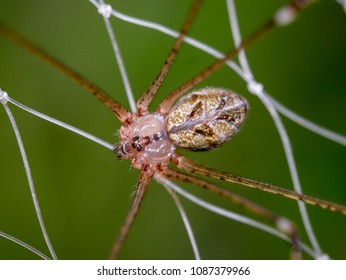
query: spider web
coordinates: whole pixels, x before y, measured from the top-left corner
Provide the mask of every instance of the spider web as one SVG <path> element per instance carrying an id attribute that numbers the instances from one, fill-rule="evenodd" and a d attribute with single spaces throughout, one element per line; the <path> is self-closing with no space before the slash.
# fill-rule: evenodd
<path id="1" fill-rule="evenodd" d="M 128 165 L 109 160 L 109 152 L 90 143 L 82 144 L 79 138 L 13 109 L 28 151 L 29 158 L 48 230 L 55 248 L 59 248 L 58 255 L 64 258 L 101 258 L 105 256 L 128 208 L 130 200 L 128 187 L 135 184 L 136 172 L 127 173 Z M 332 73 L 328 77 L 315 69 L 313 63 L 304 69 L 300 61 L 295 71 L 284 71 L 292 62 L 292 51 L 298 62 L 299 49 L 292 46 L 286 51 L 280 41 L 290 32 L 294 41 L 316 21 L 307 11 L 293 26 L 275 31 L 249 49 L 254 72 L 262 74 L 258 79 L 279 99 L 328 127 L 342 131 L 342 123 L 338 124 L 345 103 L 340 95 L 345 86 L 341 78 L 344 72 L 337 48 L 328 53 L 328 59 L 324 59 L 326 49 L 311 57 L 326 66 L 318 65 L 318 69 L 329 69 Z M 252 178 L 288 187 L 292 186 L 278 136 L 272 121 L 254 96 L 247 95 L 247 83 L 237 79 L 233 72 L 223 70 L 206 81 L 206 85 L 221 85 L 235 90 L 248 98 L 252 107 L 249 119 L 241 134 L 225 147 L 205 155 L 199 154 L 192 157 L 210 166 Z M 71 93 L 81 91 L 72 85 L 62 85 L 60 77 L 44 84 L 46 67 L 36 70 L 34 59 L 21 55 L 21 63 L 28 68 L 19 70 L 18 66 L 4 55 L 3 60 L 12 67 L 5 67 L 1 87 L 13 96 L 23 92 L 22 102 L 90 132 L 109 142 L 115 142 L 109 131 L 114 131 L 120 126 L 101 106 L 95 106 L 95 101 L 82 92 L 77 100 Z M 284 258 L 288 255 L 287 244 L 257 230 L 224 219 L 207 213 L 187 203 L 187 213 L 197 238 L 197 242 L 204 258 Z M 345 204 L 345 192 L 342 188 L 343 149 L 335 143 L 326 141 L 303 130 L 290 122 L 285 121 L 295 152 L 304 192 Z M 146 239 L 153 234 L 158 248 L 165 248 L 162 258 L 192 258 L 188 243 L 181 221 L 174 208 L 160 211 L 162 215 L 157 215 L 157 209 L 166 209 L 170 198 L 153 186 L 141 210 L 140 217 L 128 242 L 124 257 L 133 258 L 150 258 L 149 250 L 155 242 Z M 21 161 L 19 155 L 13 155 L 15 140 L 10 136 L 8 124 L 2 121 L 6 147 L 3 151 L 2 198 L 2 229 L 46 252 L 30 201 L 25 193 L 20 164 L 13 165 Z M 164 35 L 122 22 L 116 22 L 115 34 L 121 42 L 123 58 L 126 63 L 132 87 L 137 99 L 157 72 L 170 47 L 172 40 Z M 65 53 L 63 58 L 76 69 L 83 69 L 99 84 L 111 93 L 125 92 L 121 87 L 119 77 L 105 39 L 97 39 L 96 33 L 103 29 L 99 19 L 92 23 L 94 27 L 68 23 L 57 20 L 57 30 L 65 30 L 66 26 L 75 28 L 62 41 L 54 40 L 57 45 L 47 47 L 54 54 L 67 45 L 73 49 L 68 40 L 79 34 L 89 48 L 98 48 L 97 61 L 91 61 L 94 56 L 87 53 L 80 57 Z M 207 4 L 215 22 L 211 27 L 203 24 L 210 15 L 202 11 L 192 29 L 191 36 L 226 50 L 232 42 L 229 28 L 225 28 L 228 18 L 227 12 L 217 17 L 226 4 Z M 340 225 L 346 224 L 344 218 L 309 207 L 313 225 L 323 249 L 334 258 L 342 258 L 344 249 L 336 240 L 345 233 Z M 213 60 L 203 53 L 208 50 L 218 56 L 222 55 L 214 49 L 203 48 L 203 52 L 185 45 L 159 96 L 178 86 Z M 250 12 L 248 3 L 238 3 L 240 26 L 246 31 L 251 32 L 269 17 L 280 6 L 272 7 L 265 3 L 260 11 Z M 270 196 L 269 201 L 265 200 L 268 195 L 239 190 L 287 216 L 297 224 L 304 241 L 308 240 L 305 236 L 295 204 Z M 161 11 L 160 3 L 153 1 L 143 6 L 139 3 L 111 3 L 114 11 L 123 10 L 132 15 L 134 11 L 138 11 L 138 17 L 168 22 L 170 15 L 156 19 L 157 13 L 151 14 L 152 6 Z M 293 116 L 296 123 L 304 123 L 335 141 L 345 145 L 345 138 L 313 124 L 293 113 L 274 100 L 275 109 L 288 116 Z M 27 252 L 4 240 L 0 240 L 9 248 L 3 258 L 23 258 Z M 185 15 L 177 7 L 171 25 L 178 30 Z M 322 3 L 326 6 L 311 8 L 312 13 L 321 13 L 327 7 L 337 14 L 340 8 L 335 5 Z M 329 30 L 322 30 L 304 42 L 309 47 L 312 40 L 324 38 Z M 278 67 L 276 59 L 286 56 L 290 57 L 280 63 L 280 73 L 272 67 Z M 45 31 L 42 22 L 36 21 L 31 28 Z M 162 238 L 158 240 L 157 231 L 151 232 L 158 225 L 167 228 L 160 231 Z M 208 28 L 219 36 L 205 39 Z M 244 22 L 243 15 L 254 17 L 248 26 Z M 25 84 L 26 78 L 39 81 L 37 85 Z M 102 65 L 108 72 L 99 74 L 97 65 Z M 24 21 L 26 16 L 17 11 L 11 11 L 18 14 L 18 18 Z M 26 86 L 21 87 L 12 81 L 14 77 Z M 124 96 L 117 94 L 116 99 L 125 104 Z M 278 247 L 278 250 L 266 255 L 268 248 Z M 275 81 L 280 79 L 289 84 L 284 87 Z M 31 35 L 30 39 L 40 44 L 41 39 Z M 258 242 L 263 245 L 257 251 L 252 248 Z M 328 37 L 329 42 L 336 46 L 335 37 Z M 166 243 L 174 243 L 177 248 L 169 249 Z M 153 67 L 134 69 L 140 65 L 149 65 Z M 175 3 L 180 7 L 187 9 L 187 4 Z M 275 45 L 268 51 L 267 41 Z M 104 245 L 100 245 L 100 238 L 107 240 Z M 227 203 L 216 201 L 220 205 L 229 207 Z M 59 6 L 54 8 L 54 13 L 59 14 Z M 177 227 L 177 234 L 172 235 L 172 229 Z M 300 49 L 304 56 L 308 47 Z M 155 48 L 147 42 L 155 41 Z M 86 49 L 83 44 L 75 49 Z M 238 66 L 238 72 L 246 78 Z M 53 154 L 52 150 L 57 150 L 59 155 Z M 68 18 L 69 13 L 60 11 Z M 269 79 L 275 73 L 276 79 Z M 6 170 L 16 170 L 15 174 Z M 52 38 L 59 39 L 54 33 Z M 327 62 L 334 61 L 335 65 Z"/>

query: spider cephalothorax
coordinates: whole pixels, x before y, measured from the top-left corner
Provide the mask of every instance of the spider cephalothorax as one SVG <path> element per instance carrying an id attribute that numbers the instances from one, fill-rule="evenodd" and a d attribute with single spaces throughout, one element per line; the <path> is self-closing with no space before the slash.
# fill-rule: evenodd
<path id="1" fill-rule="evenodd" d="M 148 166 L 150 170 L 155 171 L 158 165 L 168 165 L 171 157 L 175 150 L 175 146 L 169 139 L 166 130 L 166 126 L 164 117 L 157 113 L 153 113 L 142 116 L 138 116 L 134 113 L 131 120 L 123 124 L 120 129 L 121 142 L 116 145 L 115 150 L 120 158 L 130 159 L 134 168 L 141 169 Z"/>

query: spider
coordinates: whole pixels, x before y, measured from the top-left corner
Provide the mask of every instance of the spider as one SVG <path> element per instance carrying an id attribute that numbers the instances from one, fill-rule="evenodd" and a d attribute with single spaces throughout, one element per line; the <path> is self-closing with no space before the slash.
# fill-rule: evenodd
<path id="1" fill-rule="evenodd" d="M 273 215 L 269 219 L 277 219 L 277 216 L 258 206 L 219 188 L 192 175 L 169 167 L 169 163 L 174 164 L 179 168 L 201 175 L 205 175 L 228 181 L 241 183 L 257 187 L 264 188 L 316 204 L 320 204 L 331 209 L 338 207 L 318 200 L 276 188 L 272 186 L 206 168 L 184 157 L 176 151 L 177 146 L 194 150 L 206 150 L 219 145 L 232 136 L 237 131 L 245 116 L 248 105 L 244 99 L 227 90 L 215 88 L 208 88 L 190 94 L 174 106 L 175 102 L 191 88 L 195 86 L 195 82 L 190 82 L 175 91 L 162 102 L 155 113 L 149 113 L 148 107 L 167 73 L 170 65 L 171 65 L 186 33 L 194 14 L 198 9 L 194 6 L 168 58 L 156 79 L 137 103 L 138 113 L 131 113 L 91 84 L 87 84 L 88 88 L 92 90 L 96 97 L 109 107 L 119 119 L 124 123 L 120 129 L 121 142 L 114 147 L 120 158 L 131 160 L 133 167 L 141 170 L 140 177 L 133 206 L 122 229 L 111 256 L 115 258 L 119 254 L 126 236 L 137 212 L 145 191 L 150 181 L 155 173 L 165 178 L 197 184 L 221 194 L 232 200 L 237 200 L 246 207 L 253 207 L 264 216 Z M 187 113 L 185 128 L 195 118 L 198 125 L 194 125 L 192 131 L 175 124 L 176 115 L 187 109 L 180 108 L 187 103 L 191 103 L 191 109 Z M 196 144 L 195 136 L 192 142 L 187 142 L 183 136 L 175 136 L 179 132 L 188 132 L 192 132 L 208 144 Z M 205 123 L 205 115 L 200 112 L 210 102 L 216 102 L 210 117 L 210 122 Z M 225 125 L 230 131 L 223 137 L 212 129 L 214 123 L 218 125 Z M 156 147 L 153 154 L 149 154 L 155 145 L 166 149 L 165 153 Z M 295 232 L 291 232 L 292 243 L 296 243 Z M 197 76 L 196 80 L 204 80 L 205 73 Z M 85 81 L 82 77 L 77 78 L 82 85 Z M 143 129 L 155 131 L 151 133 L 143 132 Z M 165 129 L 166 124 L 174 127 Z M 225 61 L 219 61 L 220 66 Z M 337 209 L 344 211 L 342 207 Z"/>

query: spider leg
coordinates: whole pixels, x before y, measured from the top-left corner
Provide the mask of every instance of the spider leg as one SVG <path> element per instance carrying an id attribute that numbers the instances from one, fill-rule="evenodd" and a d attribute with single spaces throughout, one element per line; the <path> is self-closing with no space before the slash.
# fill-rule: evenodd
<path id="1" fill-rule="evenodd" d="M 225 64 L 227 60 L 234 58 L 239 52 L 242 49 L 249 45 L 258 38 L 262 35 L 276 26 L 274 21 L 270 20 L 252 35 L 243 41 L 243 42 L 239 47 L 231 49 L 224 57 L 216 61 L 211 65 L 201 72 L 192 78 L 187 82 L 169 94 L 160 104 L 157 109 L 157 112 L 165 116 L 171 109 L 175 102 L 179 99 L 194 87 L 203 81 L 209 76 L 215 72 L 219 69 Z"/>
<path id="2" fill-rule="evenodd" d="M 172 64 L 183 41 L 184 37 L 185 37 L 192 22 L 197 13 L 198 9 L 203 1 L 199 0 L 196 0 L 193 5 L 189 12 L 188 16 L 180 32 L 179 36 L 176 40 L 164 64 L 160 70 L 158 74 L 145 93 L 141 97 L 138 101 L 137 104 L 138 111 L 138 115 L 144 115 L 148 113 L 148 107 L 150 104 L 165 78 Z"/>
<path id="3" fill-rule="evenodd" d="M 215 170 L 201 165 L 196 162 L 189 159 L 177 153 L 175 153 L 172 160 L 179 168 L 187 170 L 189 172 L 195 173 L 200 175 L 214 178 L 236 184 L 241 185 L 271 193 L 295 200 L 304 202 L 321 208 L 340 213 L 346 216 L 346 206 L 340 205 L 316 198 L 304 194 L 300 194 L 295 192 L 269 184 L 264 183 L 228 173 L 220 171 Z"/>
<path id="4" fill-rule="evenodd" d="M 270 19 L 257 30 L 248 37 L 237 47 L 232 49 L 226 53 L 224 57 L 216 61 L 206 69 L 195 76 L 187 82 L 169 94 L 161 103 L 158 107 L 156 111 L 162 115 L 166 115 L 171 109 L 175 102 L 193 88 L 219 69 L 229 60 L 235 57 L 239 52 L 241 50 L 247 47 L 257 40 L 265 34 L 270 31 L 274 28 L 281 25 L 275 16 Z M 291 9 L 291 12 L 298 13 L 302 9 L 306 7 L 311 2 L 308 0 L 304 0 L 300 2 L 296 0 L 294 0 L 291 4 L 287 5 L 286 9 Z"/>
<path id="5" fill-rule="evenodd" d="M 290 254 L 292 259 L 301 259 L 301 250 L 298 233 L 296 228 L 294 224 L 286 218 L 279 215 L 265 208 L 260 205 L 241 196 L 231 192 L 223 189 L 211 183 L 196 177 L 189 174 L 184 173 L 180 171 L 169 168 L 166 168 L 161 171 L 161 175 L 169 180 L 173 180 L 187 183 L 201 187 L 209 191 L 217 194 L 225 198 L 231 202 L 242 207 L 252 213 L 265 219 L 276 227 L 282 232 L 290 238 L 292 245 Z"/>
<path id="6" fill-rule="evenodd" d="M 153 173 L 143 169 L 140 174 L 138 183 L 137 184 L 137 188 L 134 200 L 125 220 L 114 244 L 113 245 L 111 252 L 108 259 L 117 259 L 121 251 L 123 246 L 126 239 L 137 214 L 145 193 L 151 180 L 153 176 Z"/>
<path id="7" fill-rule="evenodd" d="M 116 116 L 119 120 L 123 122 L 130 117 L 130 113 L 126 109 L 119 104 L 102 90 L 85 78 L 61 62 L 34 44 L 23 37 L 15 31 L 11 29 L 4 24 L 0 22 L 0 34 L 17 45 L 26 50 L 40 59 L 53 67 L 70 78 L 79 85 L 88 91 L 109 108 Z"/>

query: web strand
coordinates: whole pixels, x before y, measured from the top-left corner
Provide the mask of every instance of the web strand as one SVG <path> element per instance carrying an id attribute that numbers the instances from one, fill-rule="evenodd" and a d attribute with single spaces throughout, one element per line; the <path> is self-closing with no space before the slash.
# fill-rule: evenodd
<path id="1" fill-rule="evenodd" d="M 11 111 L 7 104 L 2 102 L 5 110 L 8 116 L 14 131 L 18 144 L 23 162 L 25 171 L 30 189 L 35 210 L 40 226 L 44 239 L 49 250 L 53 258 L 53 259 L 57 259 L 57 256 L 49 238 L 48 233 L 45 226 L 42 215 L 34 184 L 29 164 L 21 136 L 15 120 Z M 0 89 L 0 95 L 2 92 Z"/>
<path id="2" fill-rule="evenodd" d="M 257 90 L 251 91 L 258 96 L 269 112 L 280 135 L 281 141 L 283 145 L 291 176 L 294 188 L 297 193 L 302 194 L 302 190 L 291 145 L 287 132 L 276 110 L 270 101 L 270 100 L 265 94 L 262 86 Z M 304 225 L 306 231 L 314 249 L 317 258 L 323 254 L 312 227 L 305 204 L 301 201 L 298 201 L 299 208 Z M 227 5 L 229 13 L 229 18 L 231 22 L 231 28 L 233 37 L 236 47 L 241 46 L 241 38 L 236 11 L 233 0 L 227 0 Z M 244 50 L 243 48 L 239 53 L 239 61 L 241 66 L 245 73 L 248 73 L 248 77 L 252 77 L 248 80 L 248 86 L 249 90 L 253 89 L 253 84 L 257 84 L 253 77 L 253 75 Z M 281 12 L 285 7 L 280 10 Z M 289 10 L 289 7 L 285 8 Z"/>

